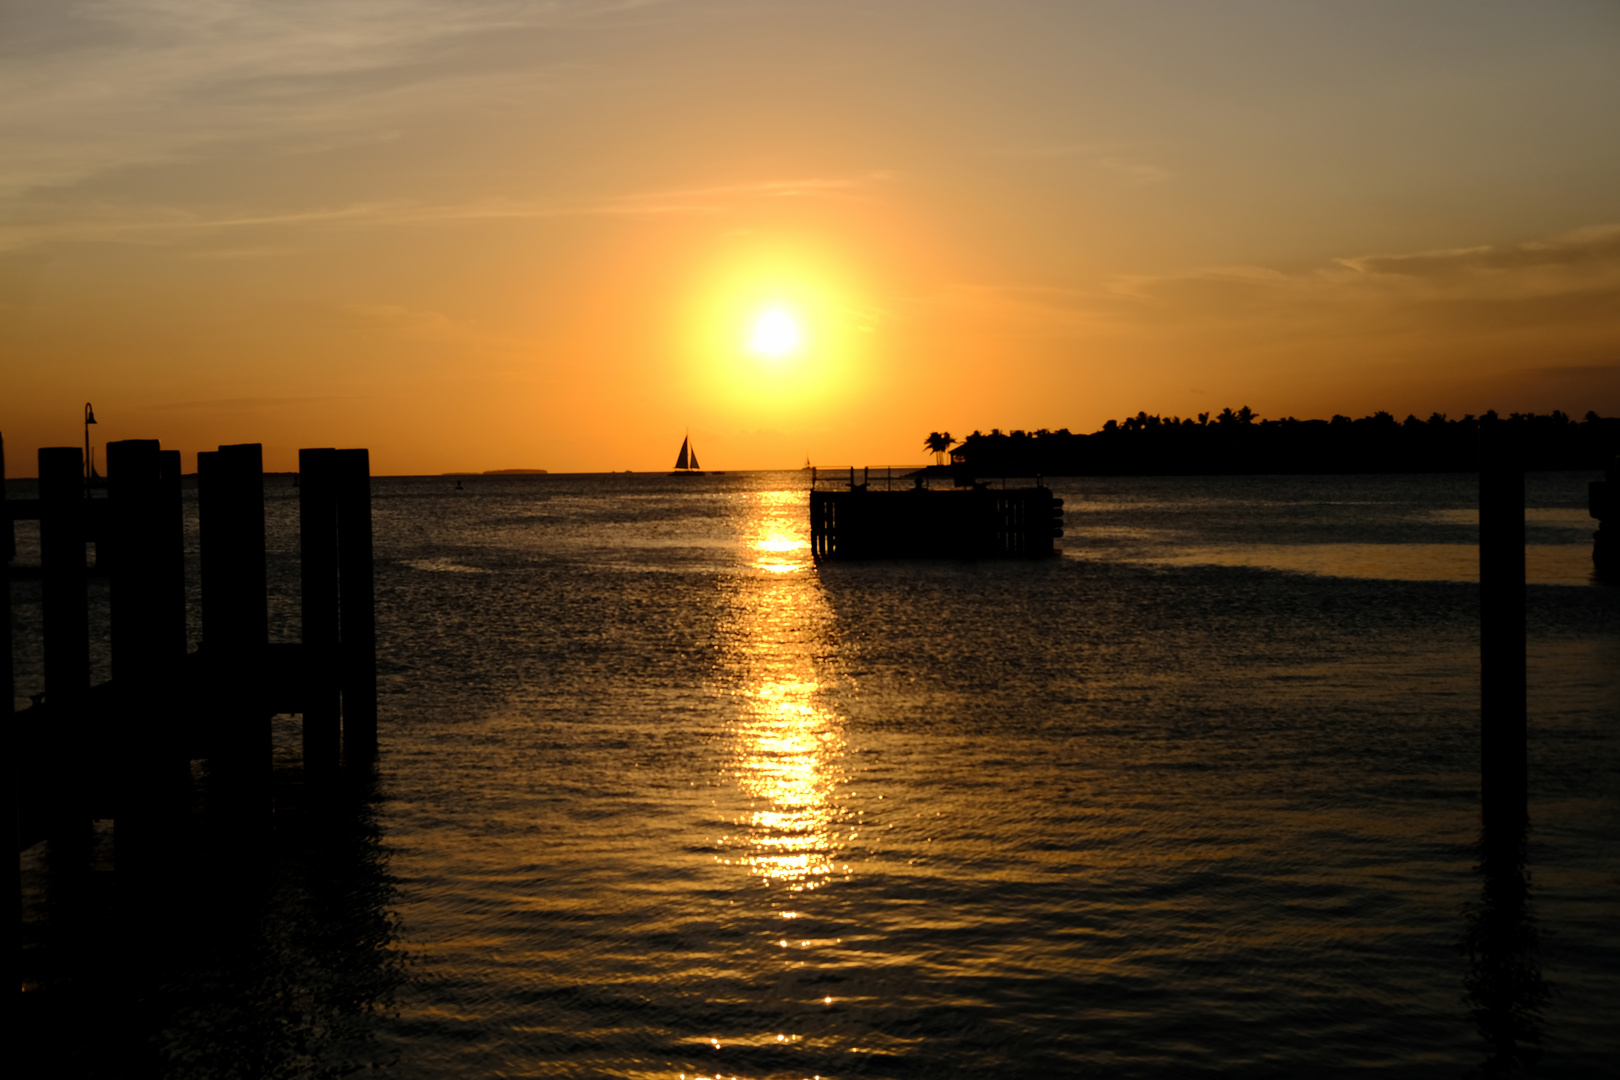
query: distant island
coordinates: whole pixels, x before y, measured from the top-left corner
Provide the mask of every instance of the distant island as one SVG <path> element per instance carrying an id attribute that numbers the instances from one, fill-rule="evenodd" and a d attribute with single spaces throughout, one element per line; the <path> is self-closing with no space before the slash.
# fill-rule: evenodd
<path id="1" fill-rule="evenodd" d="M 479 475 L 490 476 L 513 475 L 546 475 L 548 471 L 544 469 L 510 468 L 506 469 L 486 470 L 479 473 L 469 472 L 453 472 L 440 474 L 446 476 L 468 476 Z"/>
<path id="2" fill-rule="evenodd" d="M 1561 412 L 1468 415 L 1455 420 L 1437 412 L 1424 421 L 1410 414 L 1403 422 L 1383 411 L 1357 419 L 1337 414 L 1329 420 L 1263 419 L 1246 407 L 1188 418 L 1141 414 L 1119 421 L 1109 420 L 1094 434 L 1074 434 L 1067 429 L 974 433 L 959 441 L 937 431 L 925 438 L 923 446 L 951 459 L 925 468 L 924 473 L 992 476 L 1404 473 L 1477 472 L 1481 424 L 1503 423 L 1521 445 L 1527 470 L 1603 469 L 1620 453 L 1620 417 L 1604 418 L 1591 411 L 1579 422 Z"/>

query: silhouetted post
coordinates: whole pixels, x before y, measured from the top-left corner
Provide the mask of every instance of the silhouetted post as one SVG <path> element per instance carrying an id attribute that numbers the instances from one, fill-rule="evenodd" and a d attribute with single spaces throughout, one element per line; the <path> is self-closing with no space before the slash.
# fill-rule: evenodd
<path id="1" fill-rule="evenodd" d="M 1596 571 L 1602 578 L 1620 578 L 1620 508 L 1620 455 L 1610 462 L 1605 478 L 1589 482 L 1589 515 L 1600 523 L 1594 534 L 1593 559 Z"/>
<path id="2" fill-rule="evenodd" d="M 175 640 L 173 626 L 153 626 L 163 579 L 151 572 L 162 560 L 160 449 L 157 440 L 121 440 L 106 444 L 110 517 L 105 562 L 109 575 L 112 678 L 128 690 L 148 691 L 162 669 L 184 654 L 184 637 Z"/>
<path id="3" fill-rule="evenodd" d="M 340 746 L 341 685 L 338 661 L 340 638 L 337 487 L 338 451 L 329 448 L 299 450 L 302 638 L 306 672 L 305 707 L 302 731 L 305 772 L 310 781 L 320 781 L 334 774 L 339 764 Z"/>
<path id="4" fill-rule="evenodd" d="M 186 650 L 183 531 L 177 452 L 164 453 L 156 440 L 123 440 L 106 444 L 109 522 L 105 561 L 109 574 L 112 674 L 122 705 L 117 773 L 112 778 L 117 787 L 117 855 L 121 865 L 151 838 L 147 836 L 162 808 L 162 796 L 183 774 L 183 759 L 174 718 L 179 669 Z"/>
<path id="5" fill-rule="evenodd" d="M 1527 787 L 1527 691 L 1525 571 L 1524 471 L 1515 432 L 1500 422 L 1481 425 L 1481 458 L 1479 478 L 1481 636 L 1481 749 L 1482 815 L 1487 841 L 1521 834 L 1526 821 Z"/>
<path id="6" fill-rule="evenodd" d="M 4 531 L 0 533 L 0 561 L 8 566 L 15 556 L 15 534 L 14 523 L 10 512 L 0 514 L 0 525 Z M 0 434 L 0 502 L 6 498 L 5 483 L 4 443 L 3 434 Z M 4 506 L 0 504 L 0 510 L 6 510 Z M 9 633 L 9 625 L 5 633 Z M 6 670 L 10 670 L 9 665 Z"/>
<path id="7" fill-rule="evenodd" d="M 365 449 L 336 450 L 336 490 L 341 649 L 341 701 L 344 757 L 347 766 L 357 771 L 376 757 L 378 697 L 376 662 L 376 640 L 369 452 Z"/>
<path id="8" fill-rule="evenodd" d="M 0 699 L 9 718 L 14 707 L 14 659 L 12 650 L 10 574 L 11 563 L 15 556 L 15 546 L 13 524 L 9 508 L 5 506 L 6 492 L 6 473 L 3 435 L 0 435 L 0 522 L 4 522 L 4 532 L 0 532 Z M 15 762 L 13 744 L 8 730 L 5 741 L 5 765 L 4 780 L 8 793 L 14 793 Z"/>
<path id="9" fill-rule="evenodd" d="M 51 838 L 71 844 L 81 839 L 75 827 L 89 823 L 84 814 L 84 767 L 92 755 L 80 710 L 89 685 L 88 619 L 85 548 L 85 487 L 82 452 L 76 447 L 57 447 L 38 450 L 41 552 L 41 588 L 45 689 L 49 728 L 46 738 L 62 768 L 63 783 L 50 792 L 47 813 Z"/>
<path id="10" fill-rule="evenodd" d="M 163 642 L 162 648 L 183 659 L 187 651 L 187 602 L 185 580 L 185 532 L 182 487 L 182 462 L 179 450 L 160 450 L 158 454 L 158 481 L 154 514 L 158 538 L 156 542 L 157 560 L 148 571 L 156 579 L 153 589 L 153 610 L 151 620 L 155 635 Z"/>
<path id="11" fill-rule="evenodd" d="M 83 457 L 77 447 L 40 448 L 38 458 L 40 506 L 44 666 L 46 697 L 58 725 L 69 723 L 67 716 L 89 685 L 88 628 L 85 546 Z"/>
<path id="12" fill-rule="evenodd" d="M 203 649 L 217 681 L 213 704 L 220 714 L 215 743 L 226 796 L 253 814 L 270 809 L 271 732 L 263 684 L 268 638 L 262 451 L 260 444 L 241 444 L 199 454 L 198 478 L 203 610 Z"/>
<path id="13" fill-rule="evenodd" d="M 11 515 L 6 505 L 4 439 L 0 434 L 0 522 L 5 528 L 0 534 L 0 700 L 7 722 L 3 735 L 3 759 L 0 763 L 0 782 L 3 786 L 4 812 L 12 824 L 13 845 L 20 849 L 20 839 L 17 773 L 19 762 L 15 724 L 12 719 L 14 706 L 14 659 L 12 650 L 10 569 L 15 550 Z M 9 925 L 19 928 L 21 921 L 21 894 L 20 851 L 14 849 L 5 859 L 5 888 L 7 897 Z M 20 983 L 20 940 L 10 931 L 5 946 L 5 965 L 0 971 L 8 995 L 15 994 Z"/>
<path id="14" fill-rule="evenodd" d="M 1474 1022 L 1489 1048 L 1484 1075 L 1506 1075 L 1532 1066 L 1539 1054 L 1541 1010 L 1550 995 L 1537 963 L 1537 932 L 1530 905 L 1530 887 L 1526 867 L 1527 801 L 1527 710 L 1525 492 L 1522 444 L 1515 429 L 1500 421 L 1480 425 L 1481 759 L 1482 825 L 1478 871 L 1482 884 L 1481 901 L 1469 914 L 1465 942 L 1472 961 L 1465 985 Z"/>

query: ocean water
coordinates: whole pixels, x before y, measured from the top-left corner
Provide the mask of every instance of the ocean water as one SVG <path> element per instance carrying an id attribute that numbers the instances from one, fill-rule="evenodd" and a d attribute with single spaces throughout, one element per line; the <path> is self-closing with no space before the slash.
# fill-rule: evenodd
<path id="1" fill-rule="evenodd" d="M 1473 477 L 1076 478 L 1052 482 L 1067 503 L 1063 557 L 1036 563 L 927 562 L 816 566 L 809 560 L 805 474 L 784 471 L 683 479 L 636 475 L 377 480 L 373 483 L 383 704 L 380 777 L 369 796 L 323 811 L 298 787 L 296 718 L 276 718 L 281 804 L 272 833 L 248 838 L 199 829 L 190 852 L 156 882 L 119 881 L 108 822 L 72 851 L 37 845 L 24 858 L 24 1012 L 47 1056 L 163 1076 L 895 1077 L 1462 1076 L 1517 1064 L 1547 1078 L 1605 1075 L 1620 1044 L 1620 591 L 1592 582 L 1584 474 L 1533 474 L 1529 487 L 1531 795 L 1527 907 L 1501 932 L 1478 863 L 1478 614 Z M 296 640 L 296 492 L 271 480 L 272 634 Z M 19 634 L 38 620 L 32 584 L 16 583 Z M 38 657 L 22 648 L 21 695 Z"/>

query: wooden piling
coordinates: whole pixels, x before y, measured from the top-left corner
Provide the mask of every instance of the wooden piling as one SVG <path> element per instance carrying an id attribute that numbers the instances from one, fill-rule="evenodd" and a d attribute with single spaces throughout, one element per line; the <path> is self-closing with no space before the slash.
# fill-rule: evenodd
<path id="1" fill-rule="evenodd" d="M 185 525 L 182 490 L 182 462 L 179 450 L 160 450 L 158 456 L 159 475 L 156 495 L 155 526 L 158 530 L 157 549 L 159 559 L 148 571 L 158 580 L 153 588 L 152 624 L 164 650 L 177 650 L 182 657 L 187 651 L 187 604 L 185 574 Z"/>
<path id="2" fill-rule="evenodd" d="M 254 814 L 269 810 L 272 739 L 264 685 L 268 630 L 262 450 L 260 444 L 241 444 L 199 454 L 198 480 L 203 612 L 203 650 L 216 685 L 214 708 L 219 711 L 214 758 L 225 799 Z"/>
<path id="3" fill-rule="evenodd" d="M 1525 491 L 1523 461 L 1513 430 L 1501 422 L 1482 425 L 1479 483 L 1479 531 L 1481 623 L 1481 781 L 1483 826 L 1487 835 L 1521 833 L 1525 824 L 1527 811 L 1527 703 L 1525 521 Z"/>
<path id="4" fill-rule="evenodd" d="M 166 561 L 161 546 L 164 539 L 160 448 L 157 440 L 124 440 L 107 443 L 109 526 L 103 561 L 109 576 L 112 677 L 121 686 L 133 690 L 160 679 L 162 669 L 178 661 L 185 654 L 184 624 L 178 628 L 155 621 L 153 617 L 161 602 L 160 589 L 167 583 L 152 571 Z"/>
<path id="5" fill-rule="evenodd" d="M 336 492 L 337 555 L 340 598 L 341 671 L 340 678 L 344 760 L 348 769 L 363 772 L 376 757 L 378 698 L 376 659 L 376 633 L 369 454 L 366 449 L 336 450 Z"/>
<path id="6" fill-rule="evenodd" d="M 14 521 L 9 511 L 0 514 L 0 543 L 0 561 L 8 566 L 15 556 L 15 534 Z M 6 498 L 4 443 L 3 434 L 0 434 L 0 504 Z M 7 510 L 4 506 L 0 505 L 0 510 Z M 9 665 L 6 670 L 10 670 Z"/>
<path id="7" fill-rule="evenodd" d="M 341 673 L 339 665 L 340 633 L 338 534 L 338 452 L 330 447 L 299 451 L 300 533 L 302 633 L 305 658 L 306 688 L 302 733 L 305 774 L 313 782 L 321 782 L 336 774 L 340 759 Z"/>
<path id="8" fill-rule="evenodd" d="M 20 812 L 17 778 L 20 764 L 13 712 L 15 692 L 11 620 L 12 604 L 10 582 L 10 567 L 15 554 L 14 535 L 10 510 L 3 504 L 7 496 L 4 439 L 0 434 L 0 525 L 4 531 L 0 533 L 0 700 L 4 705 L 8 722 L 0 737 L 3 742 L 3 759 L 0 763 L 0 781 L 4 810 L 11 821 L 15 845 L 21 847 Z M 6 858 L 4 888 L 7 896 L 9 925 L 20 927 L 22 914 L 20 850 Z M 5 962 L 0 974 L 6 987 L 17 988 L 21 984 L 20 941 L 15 937 L 9 937 L 5 947 Z"/>
<path id="9" fill-rule="evenodd" d="M 83 458 L 78 447 L 57 447 L 38 450 L 45 692 L 47 703 L 68 709 L 89 687 L 88 619 L 86 581 Z"/>
<path id="10" fill-rule="evenodd" d="M 49 708 L 49 729 L 43 733 L 41 744 L 66 767 L 44 798 L 43 816 L 51 836 L 68 844 L 89 825 L 87 779 L 82 767 L 94 755 L 93 739 L 83 726 L 83 706 L 89 687 L 88 607 L 86 561 L 86 497 L 82 453 L 78 447 L 57 447 L 38 450 L 43 660 L 46 704 Z"/>
<path id="11" fill-rule="evenodd" d="M 109 516 L 103 561 L 109 576 L 112 673 L 122 719 L 115 731 L 118 767 L 108 781 L 116 790 L 116 853 L 121 868 L 142 858 L 142 851 L 151 846 L 170 797 L 186 777 L 186 754 L 176 716 L 181 664 L 186 654 L 183 529 L 177 452 L 163 452 L 156 440 L 122 440 L 106 444 Z"/>

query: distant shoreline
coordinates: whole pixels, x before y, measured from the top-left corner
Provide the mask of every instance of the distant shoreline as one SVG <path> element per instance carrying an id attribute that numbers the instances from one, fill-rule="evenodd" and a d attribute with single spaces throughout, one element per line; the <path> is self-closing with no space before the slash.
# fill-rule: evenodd
<path id="1" fill-rule="evenodd" d="M 522 468 L 508 468 L 504 469 L 486 470 L 480 472 L 466 471 L 445 472 L 437 475 L 449 477 L 478 476 L 533 475 L 548 475 L 548 470 L 544 469 Z"/>
<path id="2" fill-rule="evenodd" d="M 1491 431 L 1511 446 L 1525 470 L 1603 470 L 1620 454 L 1620 419 L 1589 414 L 1579 423 L 1562 413 L 1470 416 L 1453 421 L 1438 413 L 1425 422 L 1411 415 L 1403 422 L 1384 412 L 1356 420 L 1336 415 L 1332 420 L 1260 419 L 1245 408 L 1238 413 L 1227 410 L 1213 422 L 1206 412 L 1195 420 L 1139 414 L 1122 422 L 1108 421 L 1100 431 L 1087 435 L 1061 430 L 975 432 L 950 447 L 951 463 L 926 466 L 923 475 L 1030 476 L 1179 475 L 1309 475 L 1477 473 L 1482 436 Z M 930 443 L 949 436 L 929 435 Z"/>

